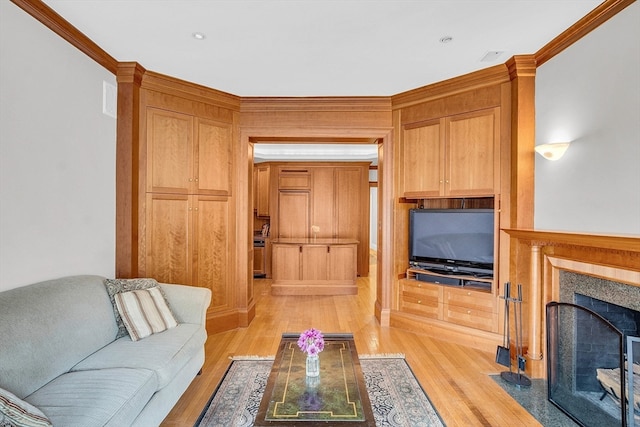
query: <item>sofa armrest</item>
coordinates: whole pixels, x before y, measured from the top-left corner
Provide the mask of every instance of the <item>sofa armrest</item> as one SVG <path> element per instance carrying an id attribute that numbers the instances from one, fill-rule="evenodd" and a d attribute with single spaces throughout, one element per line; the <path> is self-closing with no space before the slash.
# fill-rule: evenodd
<path id="1" fill-rule="evenodd" d="M 175 315 L 178 322 L 183 323 L 191 323 L 206 326 L 206 313 L 211 301 L 211 290 L 206 288 L 182 285 L 160 283 L 160 285 L 165 293 L 169 302 L 171 309 Z"/>

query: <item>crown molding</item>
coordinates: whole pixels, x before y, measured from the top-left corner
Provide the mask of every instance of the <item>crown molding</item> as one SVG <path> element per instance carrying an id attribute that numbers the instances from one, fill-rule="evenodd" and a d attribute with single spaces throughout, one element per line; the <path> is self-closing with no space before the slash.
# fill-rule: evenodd
<path id="1" fill-rule="evenodd" d="M 605 1 L 573 25 L 556 37 L 546 45 L 536 52 L 534 55 L 537 66 L 541 65 L 555 56 L 576 42 L 596 28 L 637 0 L 605 0 Z"/>
<path id="2" fill-rule="evenodd" d="M 537 65 L 534 55 L 517 55 L 512 57 L 505 63 L 509 71 L 509 75 L 511 80 L 513 80 L 518 77 L 535 77 L 536 73 Z"/>
<path id="3" fill-rule="evenodd" d="M 10 0 L 15 4 L 44 25 L 109 71 L 115 75 L 118 70 L 118 61 L 101 48 L 84 34 L 72 25 L 43 2 L 38 0 Z"/>
<path id="4" fill-rule="evenodd" d="M 387 112 L 391 111 L 391 101 L 390 97 L 303 97 L 299 98 L 293 97 L 243 97 L 241 100 L 241 112 L 246 113 L 284 111 L 301 111 L 312 112 L 329 111 L 334 112 L 341 111 L 350 112 L 357 111 L 380 112 Z"/>
<path id="5" fill-rule="evenodd" d="M 197 100 L 209 104 L 215 105 L 235 111 L 239 111 L 240 107 L 240 97 L 235 95 L 183 80 L 151 71 L 146 70 L 142 78 L 142 88 L 148 90 L 156 91 L 188 99 Z"/>
<path id="6" fill-rule="evenodd" d="M 460 76 L 422 87 L 398 94 L 391 97 L 393 109 L 398 109 L 433 100 L 480 88 L 499 84 L 509 82 L 509 71 L 504 63 Z"/>

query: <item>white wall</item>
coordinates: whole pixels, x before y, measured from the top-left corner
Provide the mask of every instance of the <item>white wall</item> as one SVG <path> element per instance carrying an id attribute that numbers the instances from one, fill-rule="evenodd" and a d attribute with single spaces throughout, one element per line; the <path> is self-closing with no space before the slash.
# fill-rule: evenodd
<path id="1" fill-rule="evenodd" d="M 613 234 L 640 234 L 640 24 L 640 4 L 635 2 L 591 33 L 537 69 L 536 82 L 536 144 L 565 140 L 573 141 L 564 157 L 554 162 L 546 160 L 536 153 L 535 184 L 535 228 L 542 229 Z"/>
<path id="2" fill-rule="evenodd" d="M 0 292 L 36 281 L 68 275 L 86 273 L 113 276 L 115 269 L 115 156 L 116 120 L 102 113 L 102 81 L 115 85 L 115 77 L 92 60 L 7 0 L 0 0 Z"/>

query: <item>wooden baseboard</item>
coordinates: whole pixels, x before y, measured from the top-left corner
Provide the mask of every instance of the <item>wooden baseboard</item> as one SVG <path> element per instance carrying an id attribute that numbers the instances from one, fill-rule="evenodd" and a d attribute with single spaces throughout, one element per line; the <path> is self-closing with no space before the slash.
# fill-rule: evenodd
<path id="1" fill-rule="evenodd" d="M 453 342 L 484 351 L 491 352 L 495 352 L 498 345 L 502 344 L 502 336 L 498 334 L 461 326 L 435 319 L 422 318 L 397 311 L 392 311 L 390 315 L 390 326 L 408 330 L 425 334 L 443 341 Z"/>

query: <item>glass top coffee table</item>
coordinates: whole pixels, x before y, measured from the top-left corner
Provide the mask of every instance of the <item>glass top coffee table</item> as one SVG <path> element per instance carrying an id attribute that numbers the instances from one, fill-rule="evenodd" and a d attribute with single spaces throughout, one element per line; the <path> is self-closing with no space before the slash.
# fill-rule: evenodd
<path id="1" fill-rule="evenodd" d="M 324 334 L 325 348 L 320 354 L 320 377 L 307 377 L 305 369 L 306 354 L 297 347 L 298 334 L 283 334 L 279 349 L 274 362 L 256 418 L 254 426 L 289 426 L 300 425 L 312 427 L 317 425 L 356 426 L 376 426 L 352 334 Z"/>

